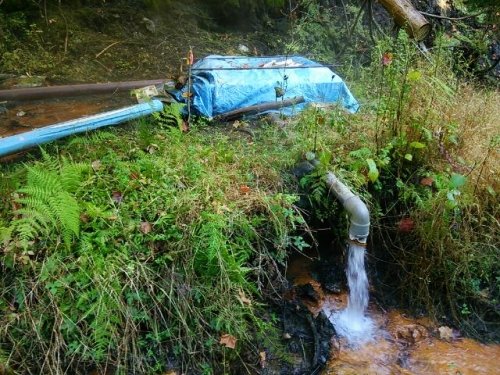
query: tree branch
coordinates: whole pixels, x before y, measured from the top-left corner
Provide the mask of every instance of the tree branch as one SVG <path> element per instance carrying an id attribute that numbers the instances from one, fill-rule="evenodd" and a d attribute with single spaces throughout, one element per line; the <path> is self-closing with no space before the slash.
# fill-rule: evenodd
<path id="1" fill-rule="evenodd" d="M 429 17 L 434 18 L 443 19 L 451 21 L 454 21 L 466 19 L 476 17 L 478 16 L 486 13 L 486 11 L 484 11 L 474 14 L 466 16 L 458 17 L 450 17 L 429 13 L 422 11 L 418 11 L 422 14 Z"/>

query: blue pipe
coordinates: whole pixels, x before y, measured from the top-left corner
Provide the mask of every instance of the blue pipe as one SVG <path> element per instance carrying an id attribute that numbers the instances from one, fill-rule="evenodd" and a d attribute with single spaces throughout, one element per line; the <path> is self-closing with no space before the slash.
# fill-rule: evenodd
<path id="1" fill-rule="evenodd" d="M 42 144 L 74 134 L 84 132 L 106 126 L 119 124 L 133 119 L 145 116 L 163 109 L 163 103 L 155 99 L 148 102 L 127 107 L 86 117 L 55 124 L 23 133 L 3 138 L 0 138 L 0 156 L 4 156 L 30 147 Z"/>

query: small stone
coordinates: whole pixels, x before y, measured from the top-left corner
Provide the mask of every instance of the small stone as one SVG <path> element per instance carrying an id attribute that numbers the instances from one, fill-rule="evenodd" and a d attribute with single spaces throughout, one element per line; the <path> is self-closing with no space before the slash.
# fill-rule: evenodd
<path id="1" fill-rule="evenodd" d="M 290 338 L 291 340 L 291 335 L 288 333 L 284 333 L 283 335 L 283 339 L 289 340 Z"/>
<path id="2" fill-rule="evenodd" d="M 238 50 L 240 53 L 244 53 L 245 54 L 250 52 L 250 49 L 246 46 L 242 44 L 239 44 L 238 46 Z"/>
<path id="3" fill-rule="evenodd" d="M 17 112 L 16 116 L 18 117 L 22 117 L 26 115 L 26 112 L 21 110 L 22 111 Z"/>
<path id="4" fill-rule="evenodd" d="M 156 31 L 156 27 L 155 23 L 151 20 L 145 17 L 143 17 L 142 21 L 144 22 L 146 29 L 150 32 L 154 34 Z"/>
<path id="5" fill-rule="evenodd" d="M 446 326 L 442 326 L 438 328 L 439 334 L 439 336 L 441 340 L 451 341 L 453 338 L 453 330 L 450 328 Z"/>

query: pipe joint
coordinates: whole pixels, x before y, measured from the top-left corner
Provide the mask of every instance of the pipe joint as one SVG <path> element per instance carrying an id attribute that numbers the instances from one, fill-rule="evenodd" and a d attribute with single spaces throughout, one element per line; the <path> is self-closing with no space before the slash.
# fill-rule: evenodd
<path id="1" fill-rule="evenodd" d="M 344 184 L 331 172 L 328 172 L 326 178 L 326 183 L 342 204 L 348 213 L 350 218 L 349 239 L 358 243 L 366 244 L 369 233 L 370 222 L 369 211 L 365 203 Z"/>

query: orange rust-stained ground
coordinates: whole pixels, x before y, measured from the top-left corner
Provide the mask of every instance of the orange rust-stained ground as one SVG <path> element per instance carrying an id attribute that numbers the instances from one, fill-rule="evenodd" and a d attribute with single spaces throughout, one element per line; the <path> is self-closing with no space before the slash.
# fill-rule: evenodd
<path id="1" fill-rule="evenodd" d="M 410 318 L 398 310 L 383 311 L 372 303 L 369 307 L 369 314 L 374 321 L 377 328 L 374 340 L 358 348 L 350 348 L 342 338 L 334 338 L 332 356 L 322 375 L 487 375 L 500 375 L 500 345 L 486 345 L 467 338 L 449 338 L 450 341 L 440 338 L 437 324 L 428 318 Z M 346 292 L 338 295 L 325 293 L 317 281 L 313 280 L 309 271 L 312 260 L 302 257 L 296 259 L 290 263 L 287 274 L 295 286 L 310 284 L 319 297 L 317 303 L 304 302 L 315 316 L 323 309 L 326 313 L 341 310 L 347 306 L 348 296 Z"/>

